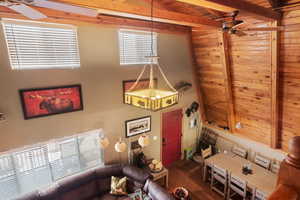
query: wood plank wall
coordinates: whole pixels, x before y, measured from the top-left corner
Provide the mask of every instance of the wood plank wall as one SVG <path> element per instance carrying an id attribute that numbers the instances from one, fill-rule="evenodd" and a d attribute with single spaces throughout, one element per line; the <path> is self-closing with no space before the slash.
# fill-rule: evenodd
<path id="1" fill-rule="evenodd" d="M 238 129 L 230 130 L 230 132 L 249 139 L 269 145 L 271 145 L 271 88 L 272 84 L 271 79 L 271 32 L 251 32 L 249 35 L 241 37 L 235 36 L 229 36 L 229 42 L 230 72 L 232 81 L 231 85 L 233 93 L 233 97 L 235 116 L 235 122 L 242 122 L 242 129 Z M 279 77 L 279 132 L 281 149 L 287 151 L 289 139 L 296 135 L 300 135 L 300 101 L 300 10 L 292 10 L 290 11 L 285 11 L 281 23 L 287 30 L 280 32 L 280 54 Z M 217 29 L 209 30 L 204 27 L 195 29 L 192 33 L 192 40 L 197 61 L 198 77 L 201 87 L 207 120 L 213 122 L 212 126 L 229 126 L 228 103 L 223 103 L 213 106 L 214 102 L 222 101 L 226 102 L 224 83 L 225 77 L 222 68 L 225 66 L 221 65 Z M 253 18 L 243 16 L 248 27 L 270 26 L 270 22 L 259 21 Z"/>
<path id="2" fill-rule="evenodd" d="M 199 31 L 195 30 L 192 31 L 192 39 L 195 57 L 197 65 L 196 73 L 197 73 L 198 80 L 197 80 L 202 90 L 201 90 L 204 103 L 205 111 L 206 118 L 209 123 L 213 123 L 223 127 L 228 127 L 228 117 L 227 102 L 225 93 L 224 80 L 223 67 L 220 54 L 220 46 L 218 40 L 218 32 L 216 29 L 212 29 L 206 26 L 205 29 Z"/>
<path id="3" fill-rule="evenodd" d="M 269 145 L 271 141 L 271 94 L 271 53 L 270 32 L 248 32 L 248 35 L 240 37 L 235 35 L 229 35 L 230 53 L 232 82 L 234 106 L 236 115 L 236 122 L 241 122 L 242 126 L 242 129 L 235 129 L 235 132 L 246 136 L 249 138 Z M 268 23 L 255 20 L 245 16 L 244 20 L 247 22 L 248 27 L 268 26 Z"/>
<path id="4" fill-rule="evenodd" d="M 300 135 L 300 70 L 300 10 L 293 10 L 284 12 L 282 23 L 285 26 L 286 30 L 281 33 L 280 59 L 281 61 L 280 65 L 280 69 L 279 96 L 279 100 L 280 122 L 279 126 L 281 135 L 281 139 L 280 142 L 283 150 L 287 151 L 288 147 L 288 142 L 293 136 Z"/>

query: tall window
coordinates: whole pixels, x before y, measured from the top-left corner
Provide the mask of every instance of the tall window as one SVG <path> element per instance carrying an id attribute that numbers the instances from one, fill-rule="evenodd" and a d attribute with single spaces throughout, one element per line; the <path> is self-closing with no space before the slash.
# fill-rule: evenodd
<path id="1" fill-rule="evenodd" d="M 130 30 L 126 30 L 122 29 L 124 30 L 119 30 L 119 42 L 120 60 L 120 64 L 123 65 L 149 64 L 153 61 L 152 60 L 146 57 L 151 55 L 151 32 L 140 31 Z M 157 34 L 153 32 L 153 47 L 154 55 L 157 55 Z"/>
<path id="2" fill-rule="evenodd" d="M 103 153 L 100 149 L 99 142 L 99 135 L 102 134 L 100 130 L 94 130 L 82 134 L 45 143 L 9 153 L 0 155 L 0 200 L 5 200 L 14 198 L 18 196 L 46 186 L 64 177 L 78 173 L 90 168 L 103 165 Z"/>
<path id="3" fill-rule="evenodd" d="M 34 69 L 71 68 L 76 68 L 80 67 L 80 61 L 77 37 L 77 28 L 73 26 L 59 24 L 35 22 L 22 20 L 2 19 L 3 27 L 7 44 L 8 52 L 10 60 L 11 68 L 15 70 L 28 69 Z"/>

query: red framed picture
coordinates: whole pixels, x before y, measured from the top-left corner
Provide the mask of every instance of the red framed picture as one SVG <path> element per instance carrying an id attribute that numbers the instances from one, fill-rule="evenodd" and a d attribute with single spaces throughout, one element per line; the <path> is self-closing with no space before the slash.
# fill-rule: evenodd
<path id="1" fill-rule="evenodd" d="M 56 87 L 43 88 L 27 89 L 23 89 L 19 90 L 23 111 L 24 116 L 25 120 L 34 118 L 41 117 L 58 114 L 71 112 L 83 110 L 83 103 L 82 98 L 81 85 L 77 84 L 78 85 L 72 85 Z"/>

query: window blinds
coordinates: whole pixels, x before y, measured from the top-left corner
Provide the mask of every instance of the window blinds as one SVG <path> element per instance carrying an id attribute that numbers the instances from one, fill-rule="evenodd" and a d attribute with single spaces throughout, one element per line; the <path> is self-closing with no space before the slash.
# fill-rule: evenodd
<path id="1" fill-rule="evenodd" d="M 56 181 L 64 177 L 75 174 L 96 166 L 103 165 L 103 153 L 100 149 L 99 142 L 99 137 L 102 133 L 101 129 L 86 132 L 82 134 L 49 142 L 44 144 L 26 148 L 2 155 L 0 155 L 0 200 L 12 199 L 18 196 L 35 190 L 51 184 Z"/>
<path id="2" fill-rule="evenodd" d="M 2 19 L 3 27 L 7 44 L 8 52 L 10 60 L 11 68 L 15 70 L 26 69 L 41 69 L 64 68 L 76 68 L 80 67 L 80 61 L 77 37 L 77 30 L 75 26 L 57 24 L 26 21 L 22 20 Z"/>
<path id="3" fill-rule="evenodd" d="M 153 61 L 145 56 L 151 56 L 151 32 L 140 31 L 128 30 L 120 30 L 119 33 L 119 42 L 120 60 L 120 64 L 123 65 L 147 64 L 149 64 Z M 157 34 L 153 32 L 153 47 L 154 55 L 157 55 Z"/>

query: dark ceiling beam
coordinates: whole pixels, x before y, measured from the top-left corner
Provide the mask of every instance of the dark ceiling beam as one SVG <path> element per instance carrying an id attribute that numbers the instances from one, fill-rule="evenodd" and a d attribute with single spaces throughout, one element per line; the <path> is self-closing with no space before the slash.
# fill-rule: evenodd
<path id="1" fill-rule="evenodd" d="M 177 1 L 186 3 L 199 6 L 217 10 L 225 12 L 230 12 L 234 10 L 238 10 L 245 13 L 255 16 L 258 18 L 265 20 L 278 20 L 281 18 L 281 14 L 278 12 L 274 11 L 270 8 L 266 8 L 252 3 L 250 3 L 244 0 L 175 0 Z"/>

